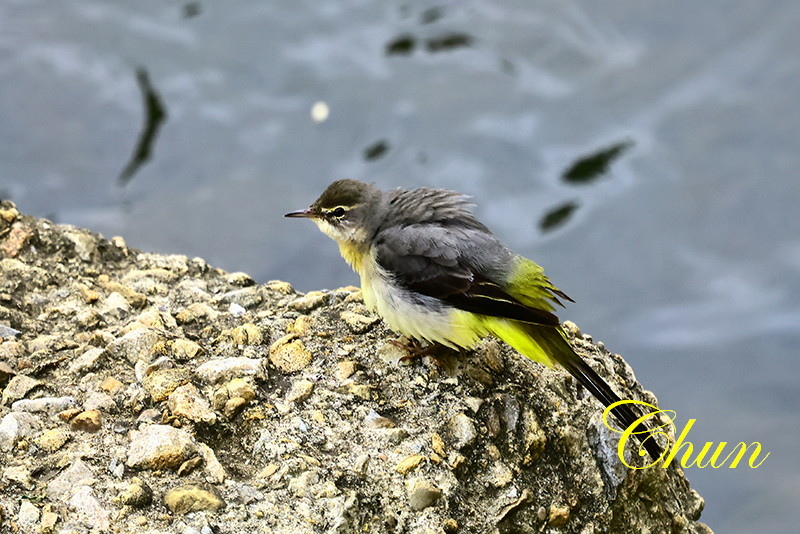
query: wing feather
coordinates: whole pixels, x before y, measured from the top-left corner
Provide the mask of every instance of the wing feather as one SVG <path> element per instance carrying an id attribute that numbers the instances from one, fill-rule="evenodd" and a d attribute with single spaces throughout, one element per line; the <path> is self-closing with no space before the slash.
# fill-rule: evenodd
<path id="1" fill-rule="evenodd" d="M 511 319 L 533 324 L 555 326 L 559 324 L 557 316 L 550 311 L 525 305 L 506 291 L 503 287 L 509 264 L 513 254 L 492 235 L 480 229 L 428 224 L 416 224 L 385 229 L 376 236 L 376 258 L 379 265 L 407 290 L 443 300 L 456 308 L 480 314 Z"/>

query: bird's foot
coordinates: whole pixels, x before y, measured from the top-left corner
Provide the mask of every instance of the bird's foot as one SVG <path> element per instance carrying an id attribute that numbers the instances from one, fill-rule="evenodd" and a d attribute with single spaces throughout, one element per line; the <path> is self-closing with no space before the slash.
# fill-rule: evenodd
<path id="1" fill-rule="evenodd" d="M 402 363 L 413 361 L 414 359 L 426 356 L 430 357 L 437 366 L 442 367 L 446 367 L 437 354 L 443 349 L 447 349 L 444 345 L 433 343 L 424 346 L 418 341 L 410 338 L 409 343 L 403 343 L 401 340 L 391 339 L 387 341 L 397 347 L 407 352 L 407 354 L 398 360 Z"/>

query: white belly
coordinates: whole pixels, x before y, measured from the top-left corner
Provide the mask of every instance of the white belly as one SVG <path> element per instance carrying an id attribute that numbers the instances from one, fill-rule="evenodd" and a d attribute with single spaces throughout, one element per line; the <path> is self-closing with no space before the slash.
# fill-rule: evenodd
<path id="1" fill-rule="evenodd" d="M 474 318 L 474 314 L 456 309 L 434 298 L 411 292 L 399 287 L 391 282 L 389 275 L 375 266 L 374 268 L 366 268 L 361 274 L 362 294 L 366 305 L 377 312 L 393 330 L 408 337 L 442 344 L 454 348 L 471 348 L 486 334 L 480 322 Z"/>

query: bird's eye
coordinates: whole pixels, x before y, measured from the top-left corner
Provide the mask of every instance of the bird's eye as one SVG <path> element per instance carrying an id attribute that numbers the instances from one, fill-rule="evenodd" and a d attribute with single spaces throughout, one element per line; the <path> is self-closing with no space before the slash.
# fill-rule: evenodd
<path id="1" fill-rule="evenodd" d="M 333 210 L 330 213 L 333 217 L 337 218 L 341 218 L 345 216 L 346 210 L 342 207 L 338 207 Z"/>

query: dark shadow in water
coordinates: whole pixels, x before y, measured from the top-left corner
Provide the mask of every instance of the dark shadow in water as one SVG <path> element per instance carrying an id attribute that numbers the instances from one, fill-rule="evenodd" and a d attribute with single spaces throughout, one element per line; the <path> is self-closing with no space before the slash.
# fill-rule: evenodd
<path id="1" fill-rule="evenodd" d="M 635 144 L 631 141 L 627 140 L 615 144 L 578 159 L 567 169 L 562 173 L 562 180 L 567 183 L 575 185 L 580 185 L 587 184 L 597 179 L 606 173 L 613 162 Z"/>
<path id="2" fill-rule="evenodd" d="M 420 21 L 421 24 L 429 24 L 437 21 L 443 17 L 443 12 L 442 8 L 438 7 L 432 7 L 427 9 L 421 14 Z"/>
<path id="3" fill-rule="evenodd" d="M 457 48 L 468 47 L 472 45 L 474 39 L 470 34 L 456 32 L 436 37 L 428 38 L 426 43 L 427 49 L 430 53 L 435 53 L 445 51 L 449 51 Z"/>
<path id="4" fill-rule="evenodd" d="M 166 109 L 163 105 L 159 96 L 152 86 L 146 69 L 139 67 L 136 73 L 139 86 L 142 93 L 145 112 L 144 126 L 130 159 L 118 177 L 119 186 L 125 186 L 139 168 L 150 159 L 153 145 L 160 127 L 167 117 Z"/>
<path id="5" fill-rule="evenodd" d="M 457 32 L 453 32 L 438 36 L 425 39 L 425 44 L 426 50 L 430 53 L 436 53 L 450 51 L 459 48 L 469 47 L 474 43 L 474 38 L 469 34 Z M 385 55 L 389 56 L 396 55 L 411 55 L 417 47 L 417 38 L 409 34 L 402 34 L 387 43 L 385 49 Z"/>
<path id="6" fill-rule="evenodd" d="M 394 55 L 410 55 L 414 50 L 416 46 L 416 40 L 412 35 L 405 34 L 395 38 L 386 45 L 385 51 L 385 55 L 389 56 Z"/>
<path id="7" fill-rule="evenodd" d="M 542 232 L 546 232 L 551 231 L 563 225 L 568 221 L 579 206 L 576 201 L 568 201 L 554 208 L 553 208 L 544 215 L 539 222 L 539 226 Z"/>
<path id="8" fill-rule="evenodd" d="M 377 141 L 368 147 L 364 151 L 364 160 L 370 161 L 378 159 L 387 153 L 390 147 L 388 141 L 382 139 Z"/>
<path id="9" fill-rule="evenodd" d="M 188 19 L 195 17 L 201 14 L 202 8 L 201 3 L 196 1 L 188 2 L 183 6 L 183 17 Z"/>

